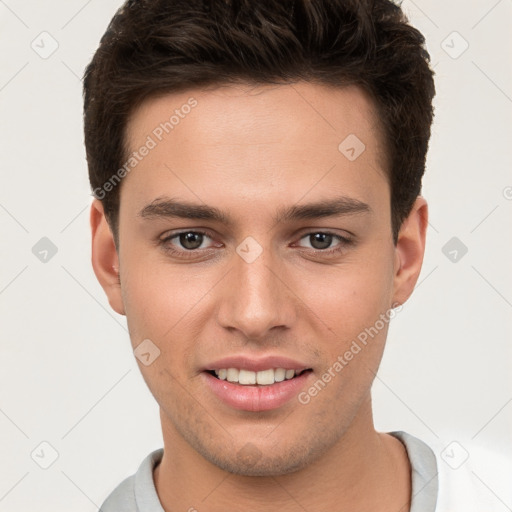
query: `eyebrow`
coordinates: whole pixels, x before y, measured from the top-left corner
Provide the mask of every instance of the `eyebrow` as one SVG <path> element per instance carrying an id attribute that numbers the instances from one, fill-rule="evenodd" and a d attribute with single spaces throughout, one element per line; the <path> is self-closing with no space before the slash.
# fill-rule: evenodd
<path id="1" fill-rule="evenodd" d="M 357 199 L 344 196 L 335 198 L 328 199 L 301 205 L 294 205 L 290 207 L 279 209 L 273 220 L 275 224 L 286 221 L 318 219 L 328 217 L 359 214 L 372 213 L 371 206 Z M 175 199 L 159 197 L 141 209 L 138 215 L 145 219 L 168 218 L 178 218 L 216 221 L 229 226 L 233 225 L 232 219 L 224 212 L 216 207 L 181 201 Z"/>

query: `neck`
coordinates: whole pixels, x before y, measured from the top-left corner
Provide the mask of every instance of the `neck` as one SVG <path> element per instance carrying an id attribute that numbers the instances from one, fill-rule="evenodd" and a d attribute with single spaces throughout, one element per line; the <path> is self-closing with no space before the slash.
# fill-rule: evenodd
<path id="1" fill-rule="evenodd" d="M 410 466 L 405 448 L 399 440 L 387 434 L 379 433 L 374 430 L 371 408 L 371 398 L 367 399 L 351 425 L 334 446 L 306 468 L 285 475 L 252 477 L 229 473 L 215 466 L 199 454 L 162 418 L 164 438 L 164 457 L 154 472 L 155 487 L 164 510 L 191 510 L 217 512 L 232 509 L 235 503 L 237 509 L 248 511 L 271 511 L 292 512 L 308 510 L 324 510 L 360 512 L 370 510 L 378 510 L 382 512 L 409 512 L 411 493 Z"/>

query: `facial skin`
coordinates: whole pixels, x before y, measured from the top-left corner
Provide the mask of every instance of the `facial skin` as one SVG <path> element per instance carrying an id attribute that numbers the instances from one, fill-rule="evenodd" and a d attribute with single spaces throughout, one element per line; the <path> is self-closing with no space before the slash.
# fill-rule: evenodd
<path id="1" fill-rule="evenodd" d="M 193 96 L 198 105 L 122 180 L 118 252 L 98 199 L 92 205 L 93 267 L 114 311 L 126 315 L 133 349 L 148 338 L 160 349 L 160 356 L 149 366 L 138 364 L 146 382 L 160 406 L 165 455 L 154 476 L 161 503 L 167 510 L 232 510 L 234 502 L 239 510 L 407 510 L 410 494 L 410 469 L 405 450 L 398 440 L 374 430 L 369 392 L 383 353 L 388 323 L 306 406 L 295 397 L 271 411 L 236 410 L 219 399 L 206 383 L 205 367 L 225 356 L 240 355 L 256 359 L 267 355 L 289 357 L 310 369 L 301 391 L 306 391 L 348 350 L 355 339 L 395 305 L 402 304 L 409 298 L 420 272 L 424 253 L 427 218 L 427 202 L 420 196 L 401 229 L 397 246 L 392 243 L 390 192 L 384 169 L 385 157 L 371 99 L 356 87 L 337 89 L 305 83 L 291 85 L 265 86 L 232 85 L 204 90 L 197 89 L 148 100 L 135 111 L 128 124 L 127 141 L 131 151 L 141 147 L 153 130 Z M 274 220 L 285 209 L 342 197 L 365 203 L 368 209 L 336 216 Z M 171 200 L 218 208 L 231 222 L 206 219 L 172 218 L 146 206 Z M 352 162 L 337 147 L 351 133 L 365 143 L 365 151 Z M 263 252 L 249 263 L 235 251 L 247 237 L 253 237 Z M 167 238 L 174 234 L 200 230 L 208 235 L 190 239 L 188 253 L 184 237 Z M 329 233 L 351 239 L 349 244 L 329 236 L 324 240 L 314 233 Z"/>

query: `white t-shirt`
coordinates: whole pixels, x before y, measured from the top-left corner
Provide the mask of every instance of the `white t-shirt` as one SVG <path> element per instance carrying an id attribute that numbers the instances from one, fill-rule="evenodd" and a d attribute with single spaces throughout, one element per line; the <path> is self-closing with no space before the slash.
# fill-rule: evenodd
<path id="1" fill-rule="evenodd" d="M 500 497 L 495 494 L 472 472 L 468 462 L 463 459 L 464 454 L 457 452 L 457 446 L 435 446 L 434 450 L 421 440 L 403 431 L 388 432 L 401 441 L 405 446 L 411 465 L 411 512 L 499 512 L 510 510 L 504 505 L 512 496 Z M 158 498 L 153 479 L 153 470 L 163 457 L 163 449 L 158 449 L 149 454 L 142 462 L 135 474 L 122 481 L 107 498 L 101 506 L 101 512 L 165 512 Z M 512 484 L 512 475 L 509 476 Z"/>

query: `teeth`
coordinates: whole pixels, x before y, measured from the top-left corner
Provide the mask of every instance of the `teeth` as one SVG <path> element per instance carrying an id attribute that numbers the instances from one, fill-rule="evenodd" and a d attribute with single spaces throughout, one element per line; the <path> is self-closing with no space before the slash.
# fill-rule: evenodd
<path id="1" fill-rule="evenodd" d="M 244 370 L 240 370 L 239 372 L 239 376 L 238 380 L 239 384 L 246 385 L 251 385 L 256 384 L 256 373 L 252 371 Z"/>
<path id="2" fill-rule="evenodd" d="M 258 371 L 256 375 L 256 380 L 259 385 L 270 385 L 274 383 L 275 381 L 275 371 L 272 369 L 268 369 L 270 370 Z"/>
<path id="3" fill-rule="evenodd" d="M 269 385 L 291 379 L 301 371 L 291 370 L 287 370 L 283 368 L 271 369 L 256 372 L 242 369 L 230 368 L 214 370 L 216 375 L 220 380 L 226 380 L 233 383 L 237 383 L 243 385 Z"/>
<path id="4" fill-rule="evenodd" d="M 227 380 L 230 382 L 238 382 L 239 378 L 239 370 L 234 368 L 231 368 L 227 369 Z"/>
<path id="5" fill-rule="evenodd" d="M 286 370 L 282 368 L 279 368 L 274 370 L 274 378 L 275 382 L 280 382 L 285 380 L 286 374 Z"/>

